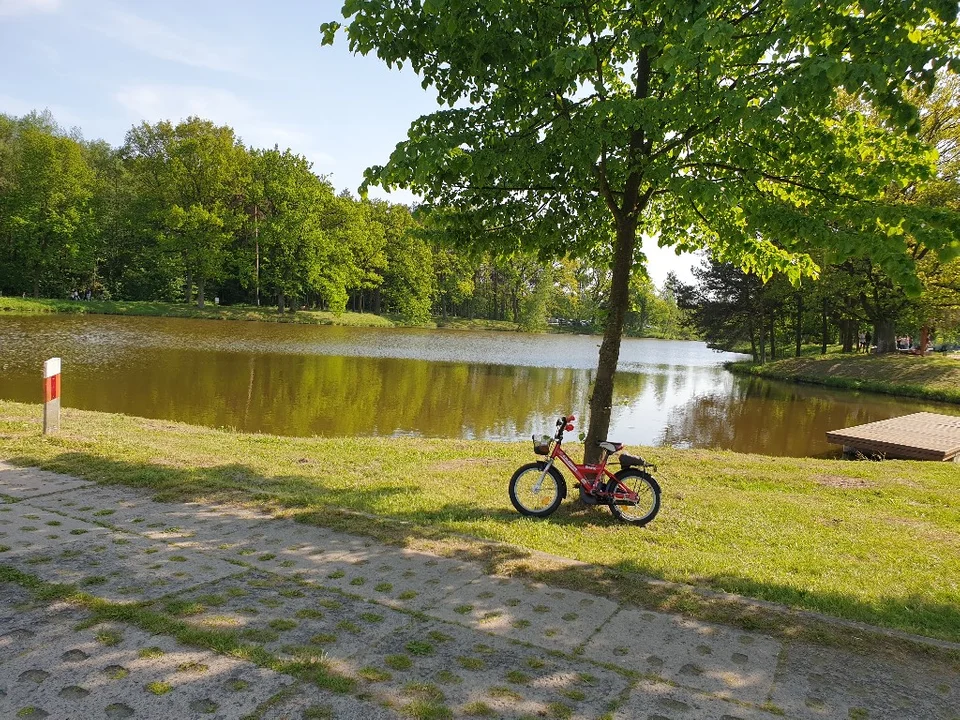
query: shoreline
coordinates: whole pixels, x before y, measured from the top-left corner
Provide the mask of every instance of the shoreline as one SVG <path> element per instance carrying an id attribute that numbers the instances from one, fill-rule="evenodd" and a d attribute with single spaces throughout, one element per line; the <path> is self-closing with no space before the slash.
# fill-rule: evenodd
<path id="1" fill-rule="evenodd" d="M 960 404 L 960 358 L 948 356 L 874 355 L 832 355 L 782 359 L 762 365 L 756 365 L 748 361 L 724 363 L 724 368 L 735 374 L 749 375 L 766 379 L 817 385 L 847 390 L 869 392 L 956 404 Z"/>
<path id="2" fill-rule="evenodd" d="M 549 324 L 541 330 L 525 330 L 517 323 L 511 321 L 449 316 L 445 319 L 435 315 L 430 322 L 419 324 L 405 323 L 395 316 L 347 311 L 338 315 L 327 311 L 311 310 L 287 311 L 281 315 L 275 306 L 233 305 L 215 305 L 211 303 L 201 309 L 192 304 L 148 301 L 59 300 L 55 299 L 12 298 L 0 296 L 0 316 L 67 314 L 163 317 L 215 320 L 353 327 L 400 328 L 502 332 L 521 332 L 534 334 L 582 335 L 600 337 L 602 332 L 581 332 Z M 635 339 L 670 339 L 652 335 L 624 335 Z M 696 338 L 675 338 L 686 341 L 697 341 Z"/>

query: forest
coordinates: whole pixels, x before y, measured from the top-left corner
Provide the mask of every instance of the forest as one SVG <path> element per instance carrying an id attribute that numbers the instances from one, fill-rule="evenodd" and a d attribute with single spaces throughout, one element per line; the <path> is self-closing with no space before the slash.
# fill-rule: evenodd
<path id="1" fill-rule="evenodd" d="M 407 206 L 354 197 L 349 191 L 336 192 L 329 180 L 294 150 L 248 148 L 232 129 L 194 116 L 176 124 L 164 121 L 131 127 L 121 147 L 84 139 L 80 129 L 62 129 L 49 112 L 35 112 L 22 117 L 0 116 L 0 293 L 35 297 L 116 299 L 276 306 L 279 313 L 303 308 L 388 314 L 411 325 L 452 316 L 512 321 L 529 330 L 544 330 L 548 323 L 585 332 L 601 324 L 610 277 L 608 257 L 544 259 L 521 247 L 496 253 L 463 248 Z M 672 292 L 675 282 L 659 289 L 643 274 L 633 282 L 628 333 L 639 336 L 680 337 L 688 335 Z"/>
<path id="2" fill-rule="evenodd" d="M 80 129 L 64 130 L 47 111 L 19 117 L 0 115 L 0 293 L 12 295 L 182 302 L 267 305 L 281 313 L 306 308 L 386 314 L 409 325 L 455 317 L 510 321 L 531 332 L 552 326 L 588 333 L 603 327 L 611 280 L 611 252 L 594 252 L 588 257 L 548 257 L 526 247 L 478 249 L 478 242 L 464 243 L 415 208 L 340 193 L 295 150 L 248 148 L 231 128 L 193 117 L 175 124 L 165 121 L 131 127 L 121 147 L 84 139 Z M 823 263 L 818 277 L 794 281 L 778 271 L 766 280 L 733 264 L 705 257 L 694 284 L 685 285 L 672 276 L 658 289 L 642 271 L 632 277 L 625 330 L 628 335 L 668 338 L 700 337 L 716 348 L 749 352 L 757 363 L 801 353 L 804 346 L 841 344 L 844 353 L 857 350 L 859 333 L 869 332 L 879 352 L 895 350 L 897 336 L 927 333 L 934 348 L 960 340 L 960 260 L 942 262 L 918 241 L 906 260 L 915 266 L 919 286 L 904 287 L 868 256 Z M 923 104 L 921 138 L 938 150 L 938 177 L 921 185 L 888 190 L 889 201 L 955 209 L 960 206 L 958 82 L 950 75 Z"/>

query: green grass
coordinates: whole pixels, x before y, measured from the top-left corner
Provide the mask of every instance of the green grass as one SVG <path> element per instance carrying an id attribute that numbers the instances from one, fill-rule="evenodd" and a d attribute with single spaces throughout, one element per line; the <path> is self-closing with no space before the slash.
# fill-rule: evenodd
<path id="1" fill-rule="evenodd" d="M 173 687 L 171 684 L 159 681 L 154 681 L 146 685 L 145 689 L 152 694 L 159 696 L 172 691 Z"/>
<path id="2" fill-rule="evenodd" d="M 42 314 L 49 313 L 151 316 L 250 321 L 280 322 L 321 325 L 337 325 L 367 327 L 391 327 L 398 324 L 389 318 L 369 313 L 344 312 L 338 315 L 329 312 L 308 310 L 279 314 L 276 307 L 245 305 L 217 306 L 210 300 L 203 309 L 184 303 L 141 301 L 78 301 L 51 299 L 28 299 L 0 297 L 0 311 L 21 314 Z"/>
<path id="3" fill-rule="evenodd" d="M 485 319 L 471 319 L 455 317 L 449 317 L 445 320 L 438 317 L 434 323 L 436 327 L 441 328 L 464 330 L 518 331 L 521 327 L 512 321 Z"/>
<path id="4" fill-rule="evenodd" d="M 651 525 L 641 529 L 617 523 L 604 508 L 585 508 L 569 500 L 548 520 L 529 520 L 512 511 L 505 486 L 513 468 L 530 459 L 528 445 L 406 438 L 363 438 L 363 458 L 358 457 L 356 438 L 287 438 L 237 433 L 115 415 L 64 409 L 60 435 L 41 437 L 39 406 L 0 401 L 0 458 L 97 480 L 144 488 L 160 499 L 227 499 L 250 502 L 302 521 L 363 534 L 396 544 L 482 562 L 485 569 L 605 595 L 653 609 L 678 612 L 784 636 L 823 637 L 834 631 L 809 620 L 701 595 L 684 586 L 650 585 L 648 577 L 730 592 L 834 616 L 954 641 L 960 640 L 960 498 L 957 465 L 946 463 L 874 462 L 781 458 L 701 450 L 649 449 L 642 453 L 659 464 L 664 495 L 661 513 Z M 590 564 L 584 567 L 529 554 L 538 550 Z"/>
<path id="5" fill-rule="evenodd" d="M 234 305 L 214 305 L 212 296 L 204 308 L 199 308 L 194 304 L 151 301 L 74 301 L 70 300 L 0 297 L 0 313 L 23 314 L 94 314 L 168 317 L 271 322 L 362 327 L 394 327 L 408 324 L 399 316 L 388 314 L 359 313 L 348 311 L 340 314 L 324 311 L 311 310 L 287 311 L 281 315 L 276 306 Z M 445 319 L 438 317 L 419 327 L 491 331 L 519 331 L 519 324 L 509 321 L 449 317 Z"/>
<path id="6" fill-rule="evenodd" d="M 725 366 L 733 372 L 767 378 L 817 384 L 846 389 L 866 391 L 956 403 L 960 403 L 960 358 L 940 355 L 916 356 L 895 353 L 880 355 L 850 354 L 830 354 L 825 356 L 790 358 L 758 366 L 748 362 L 729 363 Z"/>

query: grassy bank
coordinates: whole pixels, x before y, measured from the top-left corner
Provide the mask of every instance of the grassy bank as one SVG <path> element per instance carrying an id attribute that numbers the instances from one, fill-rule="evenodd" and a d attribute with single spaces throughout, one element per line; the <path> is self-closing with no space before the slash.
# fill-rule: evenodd
<path id="1" fill-rule="evenodd" d="M 3 313 L 20 314 L 46 314 L 50 313 L 152 316 L 243 321 L 281 322 L 286 323 L 364 327 L 392 327 L 405 324 L 396 316 L 365 313 L 345 312 L 339 315 L 324 311 L 309 310 L 289 311 L 279 315 L 276 307 L 245 305 L 218 306 L 211 303 L 202 309 L 191 304 L 143 301 L 81 301 L 0 297 L 0 318 Z M 479 330 L 517 331 L 519 326 L 514 322 L 481 319 L 451 318 L 438 318 L 419 327 Z"/>
<path id="2" fill-rule="evenodd" d="M 169 422 L 65 409 L 61 434 L 50 438 L 40 436 L 39 406 L 0 401 L 0 458 L 107 482 L 148 489 L 162 498 L 215 498 L 256 503 L 307 522 L 373 535 L 390 542 L 478 559 L 489 569 L 613 596 L 655 609 L 680 610 L 696 616 L 780 634 L 821 632 L 810 620 L 701 595 L 681 586 L 647 583 L 647 577 L 685 583 L 948 640 L 960 641 L 960 502 L 955 464 L 892 462 L 877 463 L 781 458 L 708 451 L 650 450 L 664 488 L 663 509 L 654 524 L 642 529 L 617 524 L 605 508 L 584 508 L 568 500 L 549 521 L 522 519 L 510 506 L 505 485 L 514 468 L 532 457 L 527 445 L 406 438 L 312 439 L 239 434 Z M 591 564 L 585 567 L 529 553 L 537 551 Z"/>
<path id="3" fill-rule="evenodd" d="M 748 362 L 730 363 L 725 366 L 734 372 L 773 379 L 819 384 L 834 387 L 875 392 L 949 402 L 960 403 L 960 358 L 931 355 L 923 357 L 903 354 L 866 355 L 848 354 L 844 355 L 835 354 L 826 356 L 791 358 L 756 366 Z"/>
<path id="4" fill-rule="evenodd" d="M 373 314 L 346 312 L 340 315 L 321 311 L 304 310 L 279 314 L 276 307 L 243 305 L 221 306 L 210 304 L 203 308 L 183 303 L 150 302 L 146 301 L 74 301 L 68 300 L 5 298 L 0 298 L 0 311 L 16 314 L 41 314 L 48 313 L 152 316 L 247 321 L 279 322 L 321 325 L 335 325 L 377 327 L 391 327 L 396 323 L 388 318 Z"/>

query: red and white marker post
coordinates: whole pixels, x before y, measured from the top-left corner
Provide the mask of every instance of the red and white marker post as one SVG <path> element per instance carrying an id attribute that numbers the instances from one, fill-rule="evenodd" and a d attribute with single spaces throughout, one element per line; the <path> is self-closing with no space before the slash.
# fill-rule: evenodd
<path id="1" fill-rule="evenodd" d="M 44 401 L 43 434 L 50 434 L 58 431 L 60 423 L 61 366 L 61 358 L 52 358 L 44 362 L 43 370 L 44 386 Z"/>

